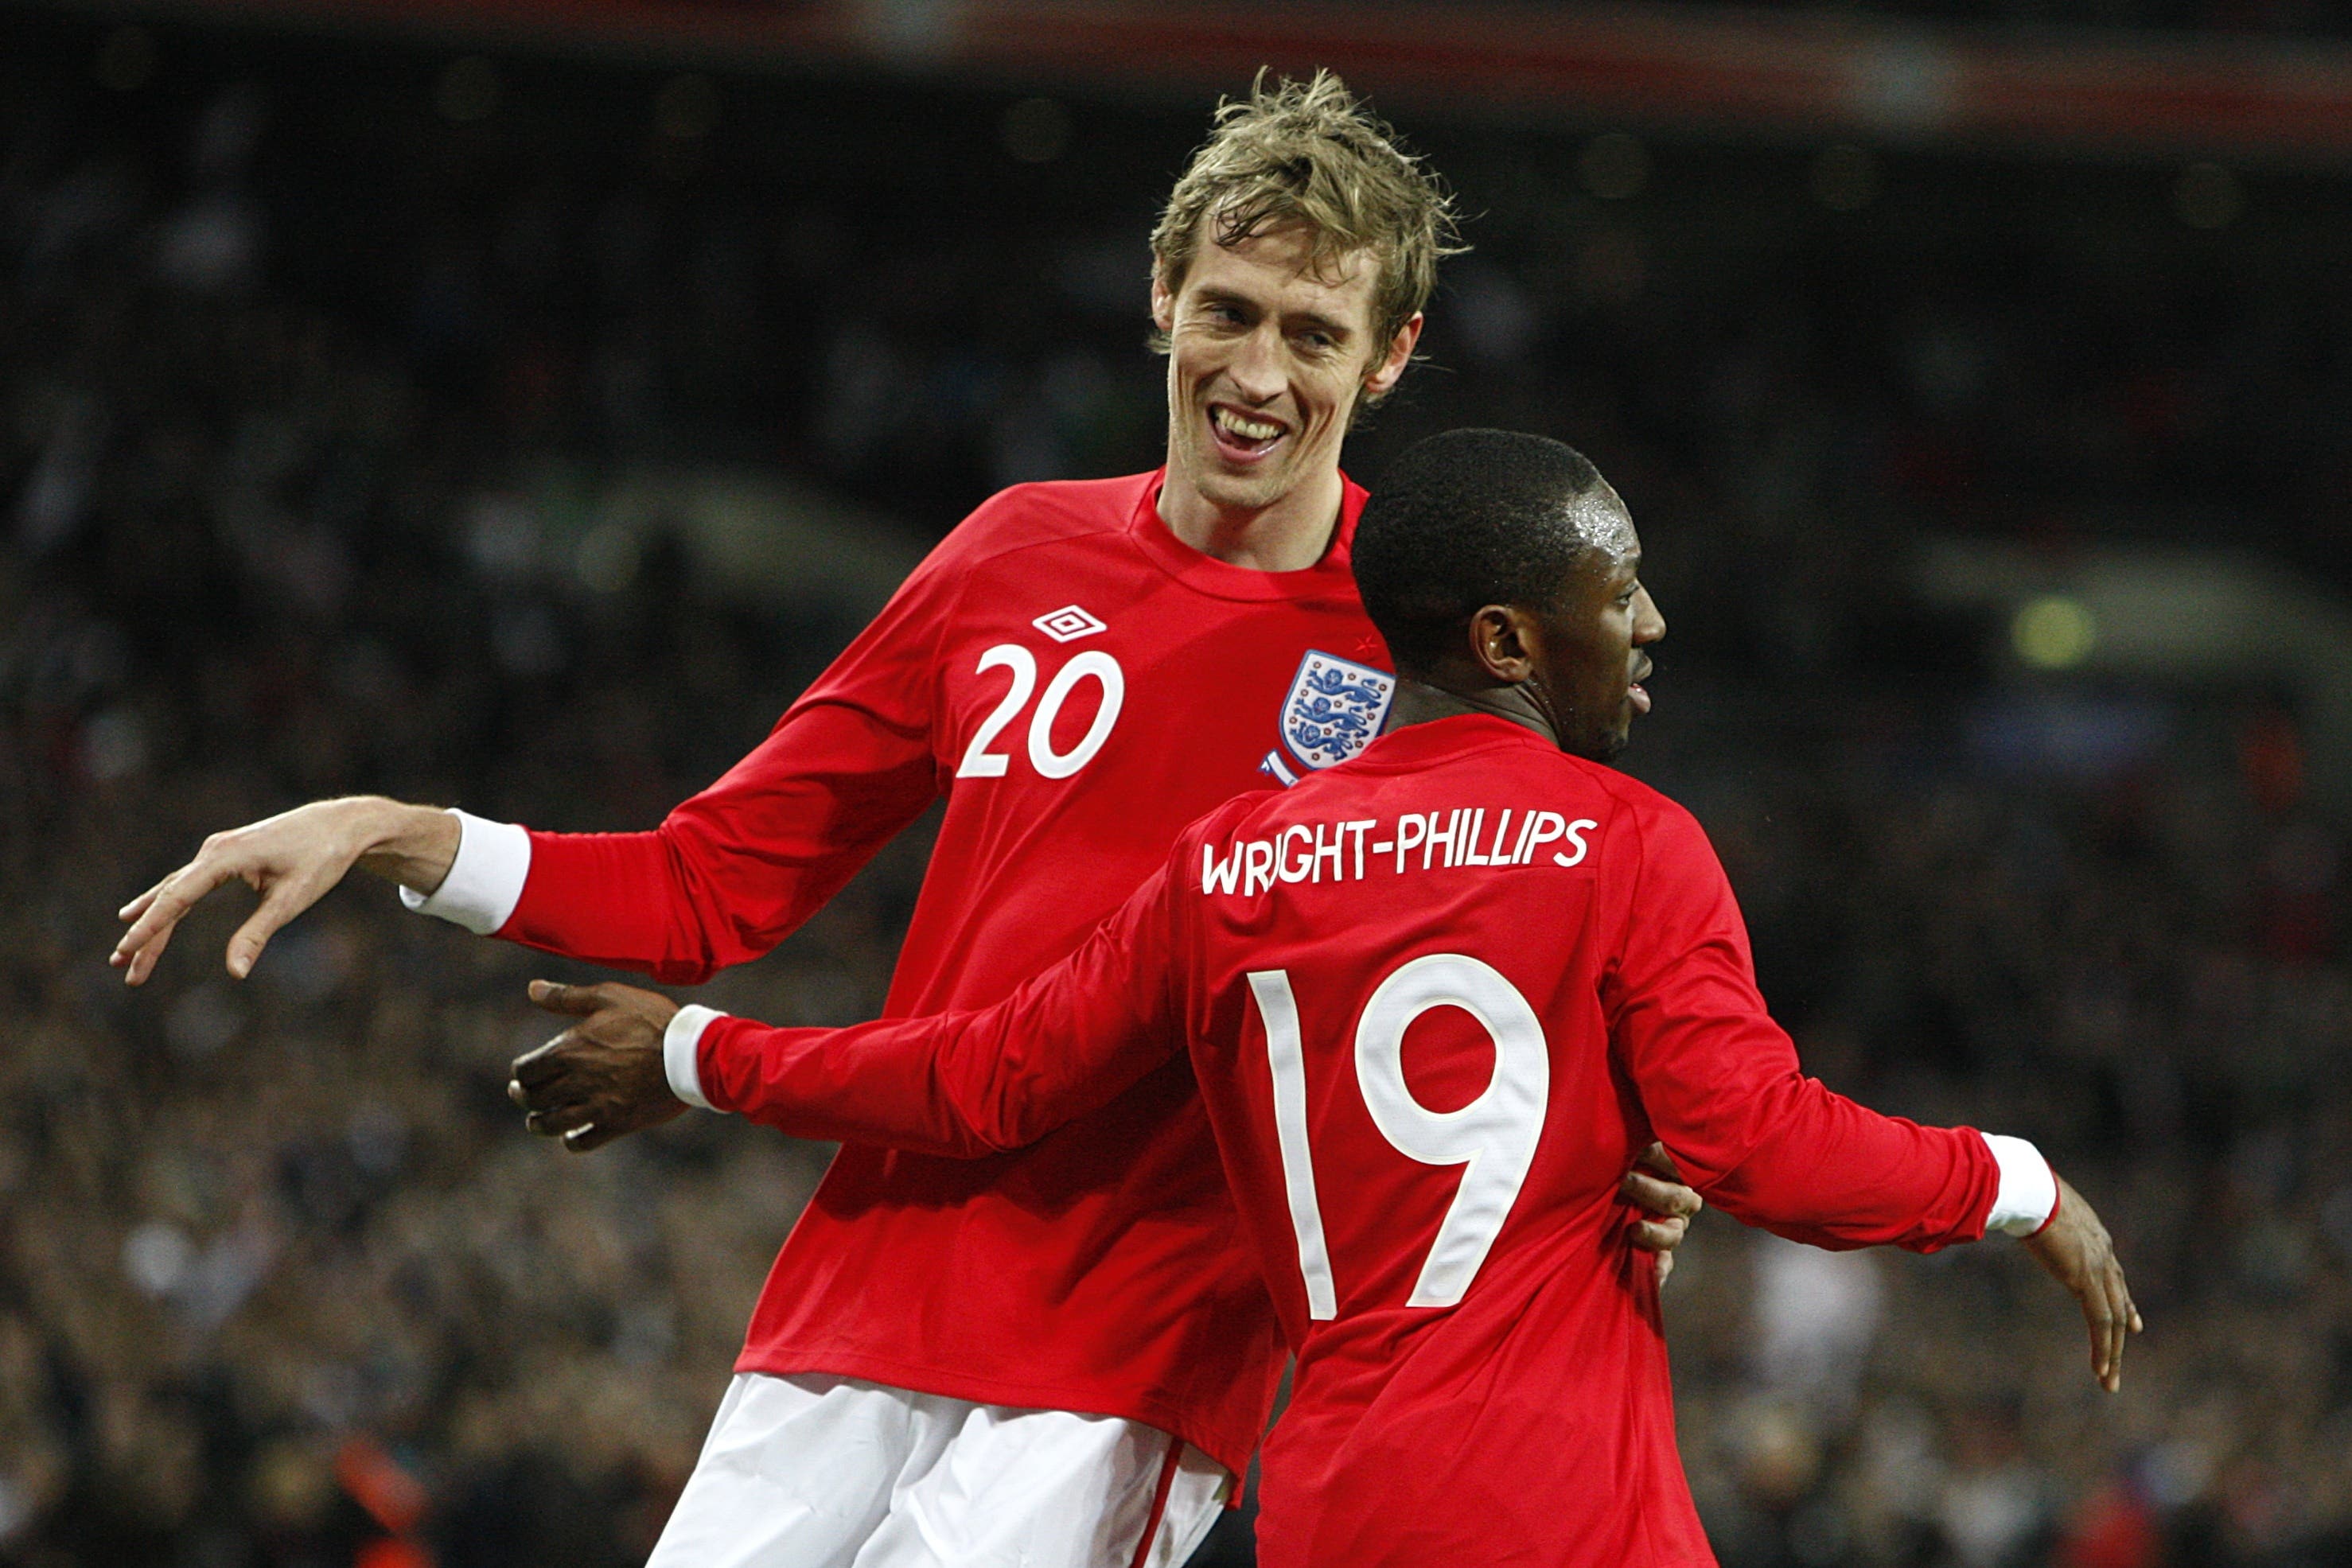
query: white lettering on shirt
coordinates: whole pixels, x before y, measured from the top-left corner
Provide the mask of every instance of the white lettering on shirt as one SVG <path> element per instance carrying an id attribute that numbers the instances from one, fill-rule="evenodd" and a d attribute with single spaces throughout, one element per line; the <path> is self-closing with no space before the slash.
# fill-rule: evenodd
<path id="1" fill-rule="evenodd" d="M 1302 840 L 1309 840 L 1313 835 L 1306 825 L 1293 824 L 1283 829 L 1276 841 L 1276 876 L 1283 882 L 1297 882 L 1306 880 L 1313 862 L 1312 854 L 1294 862 L 1290 857 L 1290 844 L 1294 835 Z"/>
<path id="2" fill-rule="evenodd" d="M 1574 868 L 1586 862 L 1592 847 L 1585 835 L 1598 829 L 1599 821 L 1543 809 L 1476 807 L 1402 813 L 1391 821 L 1376 819 L 1288 823 L 1265 837 L 1202 844 L 1202 893 L 1253 898 L 1282 883 L 1362 882 L 1374 873 L 1389 875 L 1471 868 L 1496 870 L 1536 864 L 1540 852 L 1556 867 Z"/>

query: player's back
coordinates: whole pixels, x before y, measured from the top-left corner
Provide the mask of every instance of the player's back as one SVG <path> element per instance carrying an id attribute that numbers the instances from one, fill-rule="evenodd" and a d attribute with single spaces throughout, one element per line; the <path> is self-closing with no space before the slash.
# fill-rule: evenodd
<path id="1" fill-rule="evenodd" d="M 1292 1404 L 1269 1443 L 1261 1550 L 1268 1564 L 1456 1562 L 1614 1564 L 1710 1562 L 1677 1460 L 1652 1257 L 1631 1248 L 1616 1184 L 1648 1132 L 1609 1048 L 1603 975 L 1623 932 L 1646 817 L 1678 810 L 1650 790 L 1500 719 L 1465 716 L 1399 730 L 1354 762 L 1205 823 L 1185 902 L 1197 910 L 1189 1011 L 1196 1070 L 1241 1210 L 1298 1360 Z"/>

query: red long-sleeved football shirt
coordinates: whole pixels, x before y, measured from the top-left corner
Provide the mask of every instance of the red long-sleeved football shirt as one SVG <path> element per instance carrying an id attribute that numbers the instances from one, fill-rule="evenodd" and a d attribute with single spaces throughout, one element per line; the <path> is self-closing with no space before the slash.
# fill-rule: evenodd
<path id="1" fill-rule="evenodd" d="M 887 1002 L 891 1016 L 987 1005 L 1068 952 L 1161 863 L 1177 831 L 1214 805 L 1339 760 L 1377 732 L 1392 684 L 1386 652 L 1357 600 L 1347 549 L 1364 492 L 1349 484 L 1332 546 L 1310 570 L 1270 574 L 1220 562 L 1182 545 L 1157 517 L 1158 474 L 1015 487 L 985 503 L 920 565 L 881 613 L 742 762 L 649 833 L 531 836 L 528 878 L 500 936 L 688 984 L 772 948 L 833 894 L 879 846 L 944 793 L 945 815 Z M 1282 1358 L 1274 1317 L 1235 1226 L 1188 1063 L 1171 1061 L 1033 1147 L 973 1162 L 848 1142 L 781 1251 L 749 1326 L 740 1370 L 849 1375 L 979 1402 L 1122 1416 L 1181 1435 L 1239 1474 L 1263 1430 Z"/>
<path id="2" fill-rule="evenodd" d="M 1406 727 L 1283 795 L 1231 801 L 1181 834 L 1163 868 L 1068 958 L 989 1009 L 822 1031 L 719 1019 L 703 1031 L 696 1065 L 710 1103 L 803 1134 L 882 1138 L 962 1155 L 1017 1145 L 1161 1075 L 1186 1044 L 1246 1239 L 1298 1361 L 1291 1406 L 1267 1443 L 1259 1552 L 1270 1568 L 1477 1563 L 1612 1568 L 1711 1562 L 1679 1465 L 1653 1267 L 1632 1249 L 1616 1185 L 1633 1153 L 1658 1135 L 1694 1186 L 1739 1218 L 1825 1248 L 1891 1243 L 1921 1251 L 1982 1236 L 2000 1176 L 1982 1136 L 1878 1115 L 1807 1079 L 1757 992 L 1745 928 L 1720 866 L 1695 820 L 1657 792 L 1499 718 L 1476 715 Z"/>

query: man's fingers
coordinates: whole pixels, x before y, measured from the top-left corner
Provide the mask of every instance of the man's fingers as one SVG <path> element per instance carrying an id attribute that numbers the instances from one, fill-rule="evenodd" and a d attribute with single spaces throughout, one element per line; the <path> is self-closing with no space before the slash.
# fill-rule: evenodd
<path id="1" fill-rule="evenodd" d="M 525 1113 L 547 1112 L 582 1103 L 593 1097 L 593 1092 L 575 1083 L 567 1073 L 532 1087 L 510 1078 L 508 1087 L 508 1098 Z"/>
<path id="2" fill-rule="evenodd" d="M 152 939 L 159 930 L 167 930 L 185 906 L 174 901 L 175 884 L 197 869 L 191 864 L 167 877 L 124 908 L 123 916 L 131 925 L 119 940 L 117 953 L 134 951 Z"/>
<path id="3" fill-rule="evenodd" d="M 2084 1296 L 2084 1312 L 2089 1333 L 2092 1366 L 2095 1378 L 2112 1391 L 2107 1348 L 2107 1332 L 2109 1324 L 2109 1312 L 2101 1291 L 2095 1285 Z"/>
<path id="4" fill-rule="evenodd" d="M 231 878 L 234 873 L 217 864 L 206 866 L 200 862 L 181 868 L 126 908 L 138 911 L 114 949 L 114 959 L 130 969 L 125 980 L 133 985 L 143 983 L 180 918 L 202 898 Z"/>
<path id="5" fill-rule="evenodd" d="M 2095 1288 L 2102 1309 L 2097 1327 L 2101 1333 L 2102 1382 L 2110 1393 L 2120 1391 L 2122 1364 L 2127 1339 L 2136 1320 L 2125 1275 L 2111 1249 L 2102 1247 L 2093 1267 Z"/>
<path id="6" fill-rule="evenodd" d="M 142 947 L 132 953 L 129 959 L 126 983 L 131 986 L 142 985 L 152 972 L 170 942 L 173 928 L 166 925 L 159 935 Z"/>
<path id="7" fill-rule="evenodd" d="M 1678 1218 L 1661 1219 L 1647 1219 L 1636 1222 L 1632 1228 L 1631 1239 L 1636 1247 L 1654 1252 L 1669 1252 L 1684 1239 L 1688 1221 Z"/>
<path id="8" fill-rule="evenodd" d="M 1635 1166 L 1675 1184 L 1682 1183 L 1679 1169 L 1661 1141 L 1654 1141 L 1636 1159 Z"/>
<path id="9" fill-rule="evenodd" d="M 1637 1170 L 1627 1173 L 1621 1180 L 1621 1195 L 1636 1207 L 1654 1215 L 1686 1219 L 1701 1211 L 1703 1201 L 1696 1191 L 1669 1179 L 1664 1179 Z"/>
<path id="10" fill-rule="evenodd" d="M 2111 1254 L 2089 1264 L 2078 1292 L 2089 1333 L 2092 1365 L 2095 1378 L 2109 1393 L 2119 1392 L 2123 1343 L 2133 1316 L 2118 1270 Z"/>
<path id="11" fill-rule="evenodd" d="M 609 1005 L 599 988 L 570 985 L 545 980 L 533 980 L 529 987 L 530 1000 L 547 1010 L 566 1016 L 587 1017 Z"/>
<path id="12" fill-rule="evenodd" d="M 286 883 L 275 884 L 261 904 L 231 937 L 226 949 L 226 967 L 235 978 L 247 978 L 274 934 L 304 910 L 310 902 Z"/>
<path id="13" fill-rule="evenodd" d="M 2137 1324 L 2137 1315 L 2131 1303 L 2127 1285 L 2119 1266 L 2110 1258 L 2107 1267 L 2113 1307 L 2113 1322 L 2111 1332 L 2110 1368 L 2115 1380 L 2114 1386 L 2119 1390 L 2122 1366 L 2130 1334 Z"/>
<path id="14" fill-rule="evenodd" d="M 542 1110 L 533 1110 L 525 1116 L 527 1130 L 543 1136 L 563 1136 L 594 1123 L 594 1112 L 586 1103 L 568 1103 Z"/>
<path id="15" fill-rule="evenodd" d="M 623 1127 L 602 1124 L 591 1122 L 583 1124 L 564 1134 L 562 1141 L 565 1147 L 574 1153 L 586 1153 L 600 1147 L 622 1135 L 627 1129 Z"/>
<path id="16" fill-rule="evenodd" d="M 571 1033 L 567 1030 L 515 1060 L 510 1068 L 510 1077 L 526 1090 L 534 1091 L 551 1083 L 564 1073 L 567 1066 L 562 1049 L 571 1040 Z"/>

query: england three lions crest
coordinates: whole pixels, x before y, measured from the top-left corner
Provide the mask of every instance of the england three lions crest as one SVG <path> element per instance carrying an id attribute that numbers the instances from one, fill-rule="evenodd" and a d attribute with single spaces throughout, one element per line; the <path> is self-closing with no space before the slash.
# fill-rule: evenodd
<path id="1" fill-rule="evenodd" d="M 1312 649 L 1306 653 L 1285 698 L 1279 722 L 1282 748 L 1268 753 L 1259 766 L 1286 786 L 1297 782 L 1302 771 L 1327 768 L 1358 755 L 1380 731 L 1395 692 L 1396 678 L 1391 674 Z"/>

